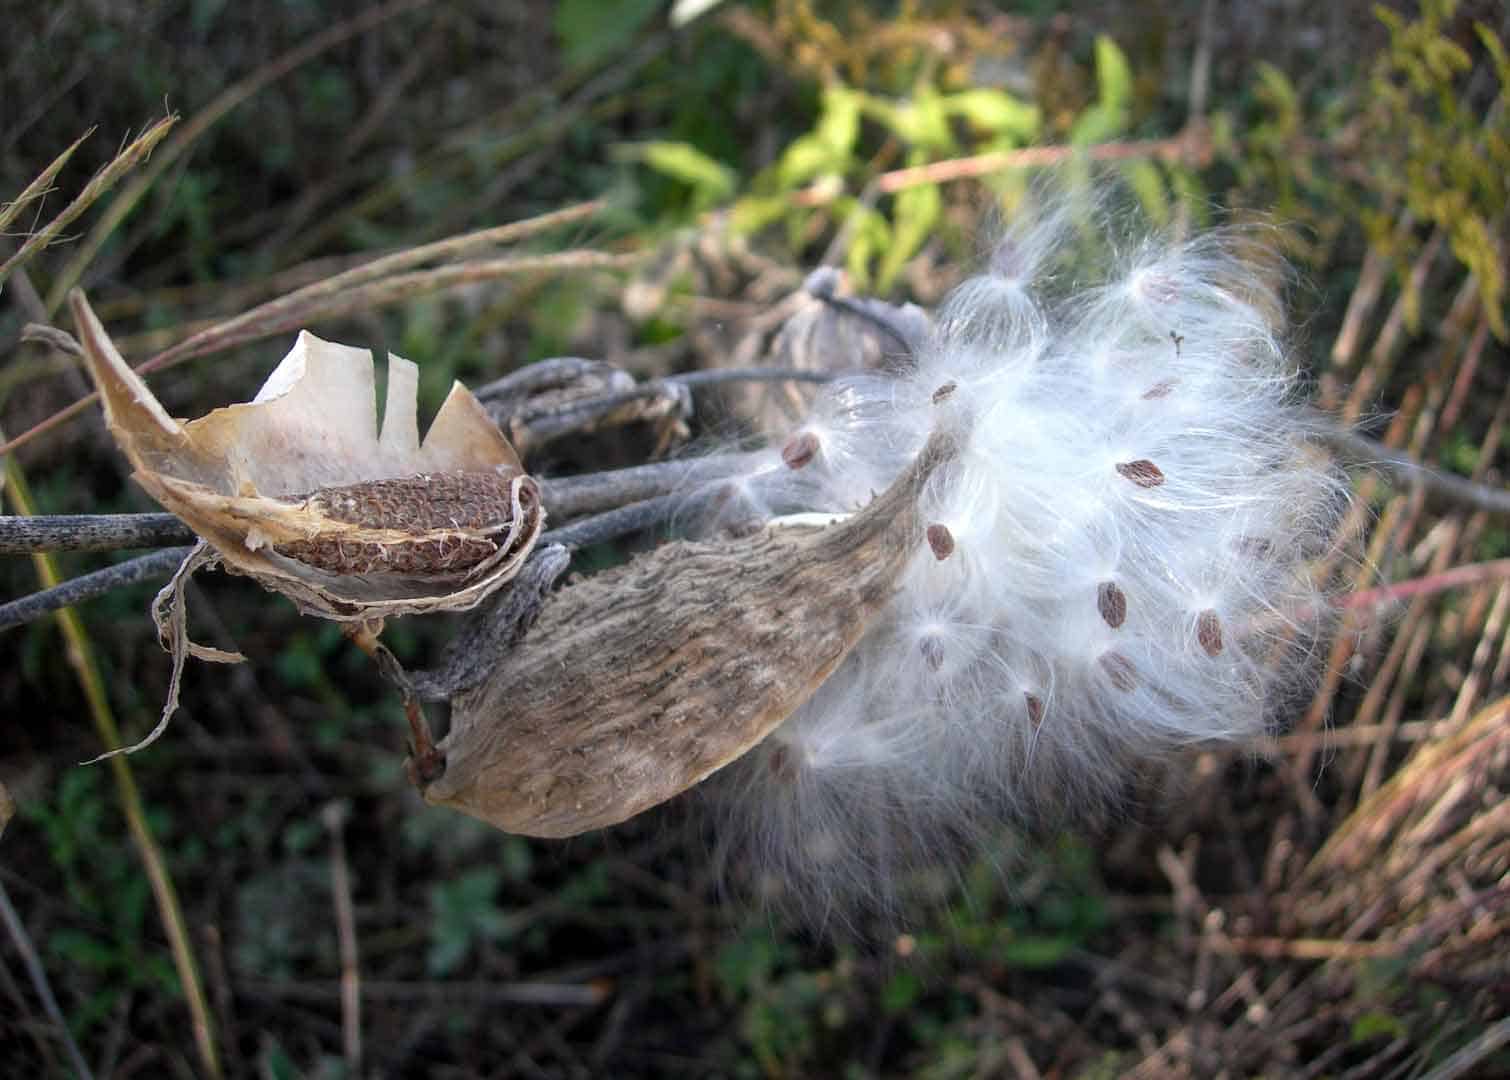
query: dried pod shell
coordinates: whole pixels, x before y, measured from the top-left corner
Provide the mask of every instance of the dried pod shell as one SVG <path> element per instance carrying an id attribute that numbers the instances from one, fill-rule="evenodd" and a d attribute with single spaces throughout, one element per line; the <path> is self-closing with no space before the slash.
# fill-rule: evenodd
<path id="1" fill-rule="evenodd" d="M 305 612 L 336 620 L 371 620 L 393 615 L 470 608 L 517 573 L 545 525 L 537 484 L 521 468 L 518 457 L 470 392 L 456 383 L 421 443 L 416 414 L 417 366 L 396 356 L 389 358 L 387 396 L 380 434 L 377 426 L 373 362 L 370 352 L 322 341 L 305 331 L 251 402 L 224 407 L 186 424 L 171 418 L 113 345 L 83 295 L 76 291 L 70 298 L 89 369 L 101 393 L 110 430 L 148 493 L 208 542 L 225 566 L 289 597 Z"/>
<path id="2" fill-rule="evenodd" d="M 866 509 L 826 529 L 774 529 L 720 542 L 667 544 L 625 565 L 568 586 L 551 598 L 522 646 L 510 653 L 482 684 L 453 698 L 452 729 L 439 745 L 446 772 L 424 788 L 424 798 L 468 813 L 511 833 L 560 838 L 620 822 L 691 787 L 752 748 L 808 698 L 849 652 L 892 596 L 901 571 L 924 541 L 916 502 L 926 476 L 956 453 L 952 436 L 937 432 L 911 466 Z"/>

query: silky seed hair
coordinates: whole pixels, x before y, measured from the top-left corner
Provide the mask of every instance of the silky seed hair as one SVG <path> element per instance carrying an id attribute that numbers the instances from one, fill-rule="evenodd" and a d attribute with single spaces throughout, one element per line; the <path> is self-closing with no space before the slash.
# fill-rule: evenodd
<path id="1" fill-rule="evenodd" d="M 712 789 L 721 807 L 717 842 L 728 873 L 820 916 L 894 904 L 905 882 L 995 841 L 1003 824 L 1039 822 L 1113 805 L 1132 773 L 1198 746 L 1249 739 L 1284 721 L 1280 703 L 1315 673 L 1328 603 L 1310 561 L 1328 546 L 1350 498 L 1348 481 L 1313 445 L 1298 372 L 1281 339 L 1279 288 L 1255 231 L 1212 231 L 1184 241 L 1118 226 L 1102 200 L 1063 199 L 1005 232 L 979 275 L 959 285 L 936 314 L 933 335 L 902 375 L 845 379 L 824 389 L 808 417 L 743 484 L 742 513 L 850 512 L 863 505 L 913 457 L 945 409 L 966 435 L 957 460 L 934 473 L 920 501 L 925 530 L 888 613 L 811 699 Z"/>

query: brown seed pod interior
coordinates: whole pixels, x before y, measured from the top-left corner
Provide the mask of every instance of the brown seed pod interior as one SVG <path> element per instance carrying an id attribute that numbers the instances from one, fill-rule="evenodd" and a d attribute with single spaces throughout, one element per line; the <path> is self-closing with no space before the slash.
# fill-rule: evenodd
<path id="1" fill-rule="evenodd" d="M 172 419 L 116 349 L 81 293 L 70 297 L 89 369 L 101 393 L 109 426 L 144 489 L 209 543 L 222 565 L 287 596 L 307 613 L 347 621 L 473 606 L 516 574 L 545 525 L 537 484 L 523 473 L 517 456 L 471 393 L 457 383 L 421 441 L 415 406 L 419 369 L 400 357 L 389 357 L 387 397 L 380 431 L 377 420 L 373 361 L 370 352 L 325 342 L 305 332 L 251 402 L 220 408 L 190 423 Z"/>

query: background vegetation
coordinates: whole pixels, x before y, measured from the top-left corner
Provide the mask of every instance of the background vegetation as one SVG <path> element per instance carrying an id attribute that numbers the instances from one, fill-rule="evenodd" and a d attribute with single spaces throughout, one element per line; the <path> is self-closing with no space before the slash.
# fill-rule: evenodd
<path id="1" fill-rule="evenodd" d="M 562 845 L 506 837 L 420 802 L 403 779 L 401 710 L 339 633 L 234 578 L 197 585 L 201 636 L 252 658 L 236 669 L 191 665 L 170 737 L 126 763 L 80 768 L 114 732 L 145 733 L 166 693 L 168 667 L 143 614 L 156 582 L 96 599 L 68 618 L 0 632 L 0 780 L 18 807 L 0 839 L 0 1060 L 13 1075 L 67 1074 L 74 1050 L 100 1075 L 1334 1076 L 1453 1076 L 1510 1074 L 1510 817 L 1501 801 L 1510 754 L 1505 524 L 1363 476 L 1363 589 L 1465 569 L 1460 588 L 1355 605 L 1319 691 L 1276 740 L 1135 781 L 1129 819 L 1071 835 L 1014 841 L 1007 882 L 986 861 L 908 923 L 834 942 L 719 894 L 685 805 Z M 491 275 L 308 319 L 321 336 L 389 349 L 419 361 L 431 410 L 453 377 L 477 384 L 538 357 L 575 352 L 647 374 L 760 359 L 779 304 L 820 261 L 843 266 L 858 291 L 931 303 L 972 263 L 983 225 L 1044 165 L 1119 170 L 1151 218 L 1174 229 L 1259 213 L 1289 225 L 1297 340 L 1325 406 L 1442 469 L 1497 483 L 1510 386 L 1504 361 L 1510 15 L 1496 2 L 1107 4 L 752 0 L 675 7 L 658 0 L 230 4 L 217 0 L 131 5 L 66 0 L 5 6 L 8 45 L 0 65 L 0 197 L 14 198 L 85 132 L 92 132 L 5 228 L 0 261 L 23 249 L 129 141 L 168 113 L 180 119 L 89 208 L 0 276 L 0 432 L 25 433 L 88 389 L 66 355 L 17 340 L 22 322 L 52 320 L 68 287 L 82 282 L 133 362 L 159 353 L 207 325 L 384 253 L 603 196 L 606 211 L 522 246 L 642 256 L 621 269 Z M 6 457 L 8 513 L 149 510 L 91 412 L 28 441 Z M 288 344 L 280 331 L 153 380 L 181 416 L 249 395 Z M 444 620 L 406 621 L 390 631 L 405 658 L 423 664 L 445 640 Z M 6 598 L 33 591 L 48 568 L 10 557 L 0 564 Z M 100 556 L 58 556 L 64 577 L 101 565 Z M 38 986 L 55 994 L 66 1038 Z"/>

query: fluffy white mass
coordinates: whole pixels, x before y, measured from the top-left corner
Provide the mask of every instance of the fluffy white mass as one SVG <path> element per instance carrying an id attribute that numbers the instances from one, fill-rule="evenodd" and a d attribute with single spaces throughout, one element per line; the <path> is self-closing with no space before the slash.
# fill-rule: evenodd
<path id="1" fill-rule="evenodd" d="M 1184 242 L 1127 239 L 1096 212 L 1069 207 L 1007 232 L 980 275 L 960 285 L 935 315 L 933 335 L 895 374 L 846 379 L 825 388 L 807 420 L 741 485 L 740 514 L 844 513 L 863 505 L 907 463 L 945 412 L 966 436 L 959 460 L 935 474 L 922 502 L 928 530 L 887 614 L 813 698 L 723 779 L 720 842 L 736 873 L 764 875 L 810 905 L 885 904 L 910 871 L 937 864 L 1005 822 L 1037 821 L 1109 802 L 1144 762 L 1164 761 L 1191 746 L 1251 738 L 1282 719 L 1282 704 L 1316 667 L 1317 614 L 1328 607 L 1311 574 L 1347 503 L 1347 482 L 1314 444 L 1295 369 L 1280 340 L 1278 288 L 1249 233 L 1215 231 Z"/>

